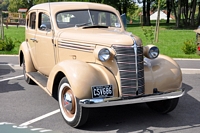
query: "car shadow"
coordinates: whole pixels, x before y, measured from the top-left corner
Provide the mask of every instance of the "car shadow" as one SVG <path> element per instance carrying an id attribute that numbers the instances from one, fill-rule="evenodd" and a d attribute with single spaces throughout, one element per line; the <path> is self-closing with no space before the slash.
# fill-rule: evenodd
<path id="1" fill-rule="evenodd" d="M 11 78 L 15 75 L 16 77 L 16 71 L 6 62 L 0 62 L 0 93 L 4 93 L 12 91 L 15 91 L 24 90 L 22 86 L 18 84 L 19 83 L 15 81 L 14 83 L 11 79 L 10 81 L 9 78 Z M 16 80 L 20 80 L 24 77 L 19 77 L 21 78 L 14 79 Z M 17 75 L 18 77 L 18 74 Z"/>
<path id="2" fill-rule="evenodd" d="M 6 62 L 0 62 L 0 81 L 3 77 L 1 76 L 4 75 L 11 73 L 14 73 L 16 71 Z"/>
<path id="3" fill-rule="evenodd" d="M 195 117 L 200 116 L 200 105 L 199 101 L 195 99 L 187 93 L 188 91 L 192 90 L 192 87 L 184 83 L 183 84 L 183 88 L 185 88 L 186 92 L 184 96 L 179 99 L 179 102 L 177 106 L 174 111 L 173 111 L 168 114 L 163 115 L 153 111 L 146 106 L 146 104 L 139 104 L 120 106 L 101 108 L 92 109 L 90 112 L 90 116 L 87 123 L 81 128 L 80 127 L 81 130 L 96 131 L 113 131 L 113 130 L 119 133 L 130 132 L 154 132 L 154 129 L 158 130 L 158 128 L 165 128 L 163 129 L 167 132 L 174 131 L 168 128 L 173 127 L 175 127 L 176 131 L 181 130 L 192 128 L 196 126 L 200 126 L 200 120 Z"/>
<path id="4" fill-rule="evenodd" d="M 26 89 L 22 89 L 24 88 L 20 85 L 18 84 L 20 83 L 16 83 L 16 80 L 13 84 L 12 81 L 2 81 L 4 82 L 0 82 L 0 87 L 1 85 L 0 89 L 0 93 L 5 93 L 13 91 L 21 91 Z M 22 78 L 18 78 L 20 79 L 14 79 L 17 80 L 22 80 Z"/>

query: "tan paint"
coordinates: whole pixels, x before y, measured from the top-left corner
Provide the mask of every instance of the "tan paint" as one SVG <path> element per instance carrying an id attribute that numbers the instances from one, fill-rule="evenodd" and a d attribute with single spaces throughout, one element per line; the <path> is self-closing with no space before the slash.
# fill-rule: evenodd
<path id="1" fill-rule="evenodd" d="M 91 86 L 100 85 L 105 85 L 109 84 L 113 85 L 114 91 L 114 96 L 119 97 L 121 96 L 121 87 L 120 76 L 115 58 L 114 57 L 116 53 L 111 47 L 116 44 L 132 46 L 134 42 L 133 38 L 139 46 L 142 46 L 142 42 L 140 38 L 125 31 L 121 22 L 121 28 L 112 28 L 104 29 L 100 28 L 88 29 L 83 29 L 79 27 L 60 29 L 57 27 L 55 19 L 52 16 L 53 31 L 43 32 L 38 31 L 38 27 L 34 30 L 26 26 L 26 35 L 27 45 L 24 41 L 20 48 L 26 57 L 27 67 L 28 72 L 35 71 L 37 70 L 48 77 L 48 81 L 46 91 L 52 94 L 53 82 L 55 77 L 58 72 L 64 73 L 68 80 L 76 97 L 81 99 L 86 98 L 91 98 Z M 158 58 L 151 60 L 147 58 L 145 60 L 146 62 L 144 67 L 145 75 L 145 94 L 153 94 L 153 88 L 157 88 L 160 92 L 167 92 L 179 90 L 182 80 L 182 76 L 180 68 L 175 61 L 168 57 L 161 54 Z M 115 13 L 120 18 L 119 12 L 110 6 L 98 4 L 81 2 L 65 2 L 61 3 L 57 3 L 51 4 L 51 12 L 48 4 L 40 4 L 35 6 L 30 9 L 29 13 L 36 11 L 38 15 L 39 10 L 49 13 L 53 16 L 59 11 L 65 10 L 86 9 L 106 10 Z M 98 51 L 103 48 L 106 48 L 110 50 L 111 54 L 111 59 L 105 62 L 98 61 Z M 146 46 L 144 49 L 144 53 L 148 58 L 147 52 L 151 46 Z M 39 41 L 44 42 L 38 45 L 45 44 L 40 50 L 37 46 Z M 51 36 L 54 36 L 54 43 L 57 45 L 53 48 Z M 30 40 L 32 38 L 38 39 L 36 42 Z M 55 60 L 55 64 L 51 62 Z M 32 69 L 34 65 L 36 69 Z M 38 16 L 35 20 L 38 21 Z M 39 52 L 35 53 L 37 49 Z M 35 25 L 38 25 L 37 21 Z M 52 51 L 55 50 L 55 53 Z"/>
<path id="2" fill-rule="evenodd" d="M 80 98 L 81 99 L 88 98 L 92 98 L 91 89 L 92 86 L 99 85 L 113 85 L 114 92 L 114 96 L 118 97 L 118 89 L 116 81 L 114 77 L 107 69 L 102 66 L 101 66 L 94 64 L 89 64 L 81 61 L 75 60 L 67 60 L 57 64 L 50 73 L 48 82 L 47 87 L 50 93 L 52 93 L 52 90 L 53 82 L 55 75 L 59 72 L 63 72 L 66 76 L 73 91 L 76 97 Z"/>
<path id="3" fill-rule="evenodd" d="M 167 92 L 179 90 L 180 87 L 181 89 L 182 83 L 182 73 L 179 66 L 174 60 L 169 57 L 162 55 L 161 55 L 157 58 L 152 60 L 147 58 L 145 60 L 145 68 L 144 66 L 145 72 L 145 92 L 146 94 L 150 94 L 153 92 L 153 88 L 157 88 L 159 92 L 160 91 L 163 92 Z"/>
<path id="4" fill-rule="evenodd" d="M 22 51 L 23 54 L 25 59 L 26 72 L 35 72 L 36 70 L 33 64 L 29 49 L 26 42 L 24 42 L 20 45 L 19 52 L 19 53 L 20 55 Z M 20 62 L 23 62 L 23 60 L 20 60 Z M 18 56 L 20 57 L 21 55 Z"/>

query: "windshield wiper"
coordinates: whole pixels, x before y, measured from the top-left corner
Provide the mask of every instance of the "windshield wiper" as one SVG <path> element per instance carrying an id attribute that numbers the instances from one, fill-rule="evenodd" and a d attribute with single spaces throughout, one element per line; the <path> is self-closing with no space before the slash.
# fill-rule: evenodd
<path id="1" fill-rule="evenodd" d="M 94 28 L 108 28 L 108 26 L 97 25 L 93 25 L 91 26 L 87 26 L 83 27 L 83 29 Z"/>
<path id="2" fill-rule="evenodd" d="M 90 22 L 86 23 L 76 24 L 75 27 L 79 27 L 84 26 L 92 23 Z"/>

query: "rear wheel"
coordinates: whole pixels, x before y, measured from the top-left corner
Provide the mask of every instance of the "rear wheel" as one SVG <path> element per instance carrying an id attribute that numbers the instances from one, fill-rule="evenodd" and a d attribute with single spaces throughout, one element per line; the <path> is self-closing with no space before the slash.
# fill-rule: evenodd
<path id="1" fill-rule="evenodd" d="M 75 96 L 70 86 L 66 77 L 64 77 L 60 82 L 58 90 L 58 97 L 59 105 L 61 112 L 62 115 L 64 119 L 70 126 L 74 127 L 78 127 L 82 125 L 87 121 L 89 113 L 89 109 L 81 107 L 79 104 L 79 99 L 75 97 Z"/>
<path id="2" fill-rule="evenodd" d="M 28 77 L 26 73 L 28 73 L 26 71 L 25 58 L 23 58 L 23 64 L 22 62 L 23 68 L 23 72 L 24 78 L 27 83 L 32 85 L 36 83 L 29 77 Z"/>
<path id="3" fill-rule="evenodd" d="M 174 98 L 176 99 L 171 99 L 158 101 L 150 102 L 146 103 L 150 109 L 151 108 L 153 110 L 157 111 L 157 112 L 165 114 L 170 112 L 174 110 L 176 107 L 178 103 L 179 99 L 180 98 Z"/>

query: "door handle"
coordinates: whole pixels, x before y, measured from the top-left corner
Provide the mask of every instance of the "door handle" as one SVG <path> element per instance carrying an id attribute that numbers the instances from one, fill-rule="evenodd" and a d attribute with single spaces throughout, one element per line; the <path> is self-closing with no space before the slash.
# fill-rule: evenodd
<path id="1" fill-rule="evenodd" d="M 34 41 L 32 42 L 36 42 L 38 41 L 34 38 L 30 38 L 30 40 Z"/>

